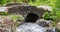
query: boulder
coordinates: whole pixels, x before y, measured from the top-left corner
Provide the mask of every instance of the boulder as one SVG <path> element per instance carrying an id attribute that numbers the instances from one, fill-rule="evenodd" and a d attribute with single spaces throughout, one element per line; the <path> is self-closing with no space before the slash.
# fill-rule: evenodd
<path id="1" fill-rule="evenodd" d="M 14 22 L 10 19 L 8 18 L 4 18 L 0 17 L 0 28 L 2 32 L 12 32 L 13 31 L 14 32 L 15 30 Z"/>
<path id="2" fill-rule="evenodd" d="M 56 32 L 55 29 L 56 28 L 48 28 L 48 30 L 47 28 L 45 32 Z"/>
<path id="3" fill-rule="evenodd" d="M 53 23 L 49 20 L 40 19 L 36 21 L 37 24 L 43 27 L 51 27 L 49 26 Z"/>

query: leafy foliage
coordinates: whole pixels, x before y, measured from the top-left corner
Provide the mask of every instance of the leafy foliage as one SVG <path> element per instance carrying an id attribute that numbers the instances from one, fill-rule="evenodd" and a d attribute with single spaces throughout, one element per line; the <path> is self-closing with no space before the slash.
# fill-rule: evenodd
<path id="1" fill-rule="evenodd" d="M 43 18 L 46 20 L 56 20 L 57 18 L 57 16 L 51 15 L 51 12 L 50 14 L 46 12 L 45 14 L 44 12 Z"/>
<path id="2" fill-rule="evenodd" d="M 6 3 L 8 1 L 6 0 L 0 0 L 0 4 L 2 5 Z"/>
<path id="3" fill-rule="evenodd" d="M 6 15 L 4 16 L 9 15 L 5 12 L 0 12 L 0 15 Z"/>

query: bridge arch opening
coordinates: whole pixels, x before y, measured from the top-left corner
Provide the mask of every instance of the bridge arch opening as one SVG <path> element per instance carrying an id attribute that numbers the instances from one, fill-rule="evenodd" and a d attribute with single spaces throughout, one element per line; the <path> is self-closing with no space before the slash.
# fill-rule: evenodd
<path id="1" fill-rule="evenodd" d="M 39 19 L 39 16 L 37 14 L 33 13 L 28 13 L 25 19 L 25 22 L 37 22 L 35 21 Z"/>

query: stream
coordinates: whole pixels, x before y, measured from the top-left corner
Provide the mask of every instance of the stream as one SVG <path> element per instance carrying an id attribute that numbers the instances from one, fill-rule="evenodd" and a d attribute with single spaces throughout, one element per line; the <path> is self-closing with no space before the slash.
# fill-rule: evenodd
<path id="1" fill-rule="evenodd" d="M 34 23 L 25 23 L 21 25 L 16 29 L 16 32 L 46 32 L 47 28 L 39 26 L 38 24 Z M 55 32 L 54 29 L 51 31 L 49 32 Z"/>

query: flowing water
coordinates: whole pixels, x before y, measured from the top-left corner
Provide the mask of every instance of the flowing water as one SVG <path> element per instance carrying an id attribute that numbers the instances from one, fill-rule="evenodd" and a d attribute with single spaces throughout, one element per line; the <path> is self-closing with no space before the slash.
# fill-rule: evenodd
<path id="1" fill-rule="evenodd" d="M 45 32 L 46 30 L 46 28 L 42 27 L 35 23 L 25 23 L 21 25 L 16 29 L 17 31 L 15 32 Z"/>

